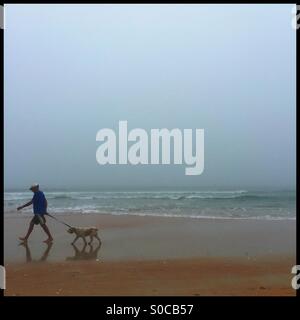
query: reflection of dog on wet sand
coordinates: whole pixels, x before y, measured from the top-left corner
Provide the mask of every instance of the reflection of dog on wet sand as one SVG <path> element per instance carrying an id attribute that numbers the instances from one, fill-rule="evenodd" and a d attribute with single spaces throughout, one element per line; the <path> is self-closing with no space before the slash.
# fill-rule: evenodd
<path id="1" fill-rule="evenodd" d="M 83 260 L 97 260 L 99 249 L 100 251 L 101 246 L 101 242 L 100 241 L 94 250 L 93 246 L 91 244 L 87 245 L 85 243 L 83 247 L 80 251 L 78 248 L 75 244 L 72 244 L 73 247 L 75 252 L 75 255 L 71 257 L 67 257 L 66 260 L 70 261 Z M 89 247 L 89 250 L 86 250 L 87 247 Z"/>
<path id="2" fill-rule="evenodd" d="M 95 237 L 101 244 L 101 241 L 99 237 L 98 236 L 98 229 L 94 227 L 85 227 L 87 228 L 79 227 L 70 227 L 68 230 L 68 231 L 71 235 L 73 232 L 76 236 L 73 242 L 71 243 L 73 244 L 79 239 L 77 238 L 82 238 L 85 244 L 87 244 L 87 242 L 85 238 L 89 236 L 90 237 L 90 241 L 89 244 L 91 244 L 94 238 Z"/>

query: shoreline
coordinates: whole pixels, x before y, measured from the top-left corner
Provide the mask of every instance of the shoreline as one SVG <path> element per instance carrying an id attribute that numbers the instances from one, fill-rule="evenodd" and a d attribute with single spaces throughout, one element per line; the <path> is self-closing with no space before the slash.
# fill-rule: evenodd
<path id="1" fill-rule="evenodd" d="M 64 212 L 54 213 L 50 212 L 50 214 L 61 217 L 76 216 L 82 216 L 109 217 L 113 216 L 114 217 L 134 217 L 166 219 L 185 219 L 206 220 L 210 221 L 211 220 L 232 221 L 230 220 L 253 221 L 296 221 L 296 217 L 261 217 L 253 216 L 255 217 L 227 217 L 215 216 L 177 215 L 173 214 L 173 215 L 149 213 L 145 214 L 132 213 L 120 214 L 122 213 L 102 212 L 79 212 L 75 211 L 73 212 Z M 32 217 L 33 213 L 30 211 L 26 212 L 18 213 L 14 211 L 9 212 L 5 211 L 4 214 L 4 218 L 25 218 Z"/>

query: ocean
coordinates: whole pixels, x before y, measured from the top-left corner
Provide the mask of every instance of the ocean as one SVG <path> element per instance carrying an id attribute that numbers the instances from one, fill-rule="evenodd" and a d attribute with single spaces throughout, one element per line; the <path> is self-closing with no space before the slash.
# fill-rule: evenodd
<path id="1" fill-rule="evenodd" d="M 289 190 L 274 191 L 266 190 L 195 190 L 188 189 L 172 190 L 144 190 L 117 191 L 44 191 L 48 201 L 48 212 L 54 214 L 85 214 L 94 213 L 101 214 L 153 216 L 185 217 L 219 219 L 252 219 L 275 220 L 296 220 L 296 192 Z M 4 213 L 11 215 L 18 214 L 16 208 L 28 201 L 33 197 L 31 192 L 14 192 L 4 192 Z M 32 210 L 30 207 L 22 210 L 23 214 L 30 214 Z"/>

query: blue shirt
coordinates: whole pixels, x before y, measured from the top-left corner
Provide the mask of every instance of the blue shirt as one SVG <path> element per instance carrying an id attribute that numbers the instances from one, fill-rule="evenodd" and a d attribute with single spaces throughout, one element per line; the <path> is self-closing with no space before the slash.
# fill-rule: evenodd
<path id="1" fill-rule="evenodd" d="M 38 191 L 36 192 L 35 192 L 33 197 L 32 200 L 33 204 L 33 208 L 34 214 L 45 214 L 47 210 L 46 201 L 46 199 L 44 194 L 42 191 Z"/>

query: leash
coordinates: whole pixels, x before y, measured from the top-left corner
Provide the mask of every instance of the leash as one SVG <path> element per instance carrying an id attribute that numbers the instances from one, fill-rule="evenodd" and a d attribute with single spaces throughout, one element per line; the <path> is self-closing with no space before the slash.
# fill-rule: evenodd
<path id="1" fill-rule="evenodd" d="M 46 215 L 50 216 L 50 217 L 59 222 L 62 224 L 63 224 L 68 227 L 71 228 L 73 227 L 64 222 L 60 220 L 48 213 Z"/>

